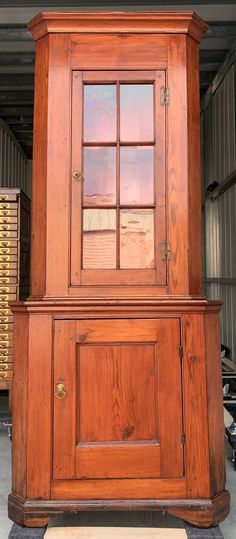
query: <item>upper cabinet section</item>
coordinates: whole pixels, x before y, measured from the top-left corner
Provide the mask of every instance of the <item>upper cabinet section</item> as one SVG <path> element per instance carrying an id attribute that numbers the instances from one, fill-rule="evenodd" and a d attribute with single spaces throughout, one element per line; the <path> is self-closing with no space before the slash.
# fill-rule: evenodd
<path id="1" fill-rule="evenodd" d="M 201 209 L 200 204 L 198 43 L 207 26 L 192 12 L 153 12 L 130 13 L 40 13 L 29 25 L 36 43 L 36 74 L 34 127 L 32 285 L 33 297 L 55 298 L 74 297 L 127 299 L 161 297 L 201 297 Z"/>

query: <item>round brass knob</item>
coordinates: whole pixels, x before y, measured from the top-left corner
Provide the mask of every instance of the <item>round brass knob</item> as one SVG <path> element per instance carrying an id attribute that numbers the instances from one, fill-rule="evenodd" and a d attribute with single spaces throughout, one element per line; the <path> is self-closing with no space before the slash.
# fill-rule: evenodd
<path id="1" fill-rule="evenodd" d="M 82 172 L 78 171 L 74 171 L 73 174 L 73 178 L 77 180 L 78 181 L 84 181 L 83 175 Z"/>

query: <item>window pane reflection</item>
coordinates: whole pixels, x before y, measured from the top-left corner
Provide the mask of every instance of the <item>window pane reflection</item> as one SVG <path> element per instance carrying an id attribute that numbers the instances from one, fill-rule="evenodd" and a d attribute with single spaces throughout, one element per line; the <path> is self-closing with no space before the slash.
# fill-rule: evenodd
<path id="1" fill-rule="evenodd" d="M 121 204 L 154 204 L 153 162 L 153 147 L 121 147 L 120 154 L 120 198 Z"/>
<path id="2" fill-rule="evenodd" d="M 135 268 L 139 269 L 144 268 L 149 269 L 154 267 L 154 214 L 152 209 L 138 209 L 134 210 L 126 209 L 120 211 L 120 269 L 129 268 L 127 269 Z"/>
<path id="3" fill-rule="evenodd" d="M 84 190 L 83 201 L 84 205 L 100 205 L 115 204 L 116 200 L 116 149 L 107 147 L 98 147 L 94 148 L 84 148 Z"/>
<path id="4" fill-rule="evenodd" d="M 153 141 L 153 85 L 149 84 L 122 84 L 120 88 L 120 137 L 121 141 L 132 141 L 136 142 L 141 141 Z"/>
<path id="5" fill-rule="evenodd" d="M 86 209 L 83 213 L 83 268 L 88 269 L 109 269 L 116 268 L 116 210 L 111 210 L 101 209 L 96 210 L 92 209 Z"/>
<path id="6" fill-rule="evenodd" d="M 84 140 L 88 142 L 103 142 L 105 141 L 110 142 L 116 140 L 116 85 L 84 85 Z"/>

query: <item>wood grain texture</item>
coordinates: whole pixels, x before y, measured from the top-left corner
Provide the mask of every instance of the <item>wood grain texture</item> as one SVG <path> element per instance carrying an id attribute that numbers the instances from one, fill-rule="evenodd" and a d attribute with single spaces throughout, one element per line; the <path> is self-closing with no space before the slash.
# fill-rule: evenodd
<path id="1" fill-rule="evenodd" d="M 52 418 L 51 397 L 52 334 L 52 319 L 50 315 L 31 315 L 29 319 L 28 369 L 27 378 L 28 384 L 27 407 L 27 473 L 26 477 L 27 487 L 27 497 L 32 498 L 42 498 L 49 499 L 50 495 L 51 461 L 51 422 Z"/>
<path id="2" fill-rule="evenodd" d="M 216 524 L 227 516 L 229 508 L 229 493 L 225 491 L 212 499 L 194 499 L 190 500 L 185 498 L 177 499 L 163 499 L 159 500 L 153 499 L 143 499 L 135 500 L 131 499 L 123 500 L 101 500 L 64 499 L 40 500 L 25 500 L 16 495 L 11 494 L 9 498 L 9 512 L 10 518 L 21 525 L 32 527 L 37 526 L 41 527 L 52 518 L 63 512 L 70 511 L 89 511 L 93 510 L 97 511 L 112 510 L 138 510 L 161 511 L 166 510 L 170 513 L 183 518 L 191 524 L 206 528 Z"/>
<path id="3" fill-rule="evenodd" d="M 181 439 L 183 432 L 182 399 L 182 387 L 181 364 L 179 355 L 180 337 L 180 322 L 178 319 L 160 320 L 158 326 L 159 333 L 158 352 L 157 356 L 159 361 L 158 366 L 158 386 L 157 397 L 158 401 L 161 457 L 161 477 L 177 477 L 184 476 L 184 452 Z M 170 364 L 168 358 L 171 358 L 171 369 Z M 173 439 L 173 432 L 174 434 L 174 442 Z"/>
<path id="4" fill-rule="evenodd" d="M 215 526 L 224 520 L 227 516 L 229 512 L 229 494 L 227 491 L 223 491 L 222 493 L 215 497 L 211 500 L 207 507 L 204 507 L 204 500 L 202 506 L 193 508 L 189 507 L 182 508 L 178 508 L 174 507 L 168 510 L 169 513 L 182 519 L 186 521 L 192 525 L 201 528 L 208 528 L 212 526 Z"/>
<path id="5" fill-rule="evenodd" d="M 190 315 L 187 317 L 183 317 L 183 339 L 185 350 L 185 354 L 183 363 L 184 403 L 185 426 L 186 432 L 186 446 L 185 450 L 186 460 L 187 491 L 189 498 L 204 497 L 210 497 L 209 457 L 208 422 L 206 402 L 207 402 L 206 371 L 206 364 L 204 326 L 204 320 L 202 316 Z"/>
<path id="6" fill-rule="evenodd" d="M 53 389 L 54 412 L 53 419 L 54 424 L 53 429 L 53 478 L 75 478 L 75 462 L 76 434 L 77 402 L 76 387 L 77 369 L 75 335 L 75 321 L 63 320 L 55 323 L 54 342 L 54 366 Z M 64 381 L 66 396 L 62 399 L 56 397 L 56 386 L 59 381 Z"/>
<path id="7" fill-rule="evenodd" d="M 178 319 L 166 320 L 106 320 L 102 322 L 95 320 L 75 322 L 71 321 L 57 321 L 55 336 L 55 380 L 63 380 L 67 393 L 63 399 L 55 399 L 54 432 L 54 478 L 105 478 L 178 477 L 183 477 L 183 449 L 181 443 L 182 427 L 181 379 L 179 353 L 180 331 Z M 172 400 L 167 399 L 166 383 L 167 377 Z M 172 369 L 170 374 L 167 359 L 171 350 Z M 169 436 L 166 432 L 166 413 L 168 414 Z M 66 435 L 61 439 L 61 429 Z M 171 430 L 175 429 L 175 438 Z M 74 382 L 78 378 L 78 385 Z"/>
<path id="8" fill-rule="evenodd" d="M 19 408 L 23 418 L 17 412 L 15 399 L 16 439 L 19 445 L 22 428 L 23 449 L 19 462 L 15 451 L 13 464 L 15 491 L 9 498 L 9 514 L 15 521 L 28 526 L 42 526 L 53 516 L 65 511 L 112 509 L 167 510 L 197 525 L 209 526 L 222 520 L 228 513 L 229 497 L 224 488 L 222 453 L 215 448 L 220 431 L 215 428 L 219 410 L 212 383 L 218 330 L 216 320 L 221 306 L 216 302 L 207 303 L 200 290 L 200 272 L 199 177 L 198 108 L 197 98 L 198 84 L 197 42 L 206 27 L 193 13 L 94 13 L 47 14 L 38 16 L 30 25 L 36 40 L 49 32 L 40 42 L 37 63 L 37 114 L 40 114 L 42 85 L 42 120 L 36 119 L 35 149 L 37 166 L 34 173 L 39 206 L 34 215 L 36 245 L 41 249 L 38 269 L 35 249 L 33 271 L 34 286 L 31 300 L 13 306 L 14 314 L 22 320 L 23 336 L 17 328 L 16 347 L 23 348 L 23 373 L 28 389 Z M 135 70 L 133 83 L 150 70 L 146 80 L 157 70 L 155 102 L 157 117 L 158 170 L 162 179 L 156 194 L 159 218 L 156 223 L 156 237 L 159 245 L 163 232 L 170 244 L 171 255 L 165 275 L 166 261 L 158 261 L 162 286 L 157 287 L 152 273 L 124 270 L 123 277 L 116 273 L 87 273 L 88 281 L 76 279 L 81 267 L 80 256 L 75 256 L 70 269 L 70 255 L 77 241 L 79 255 L 81 247 L 80 222 L 70 230 L 72 202 L 72 220 L 80 201 L 80 189 L 71 190 L 71 165 L 80 168 L 80 153 L 75 151 L 71 163 L 71 69 L 85 70 L 86 85 L 97 74 L 97 82 L 102 82 L 102 70 L 108 70 L 107 82 L 116 70 L 119 81 L 123 70 L 130 77 Z M 82 116 L 81 77 L 75 75 L 73 121 L 73 138 L 82 139 L 82 127 L 76 124 L 76 114 Z M 170 91 L 170 104 L 163 109 L 158 101 L 160 92 L 166 81 Z M 20 399 L 20 356 L 17 351 L 16 394 Z M 66 395 L 60 401 L 55 394 L 58 381 L 65 384 Z M 219 365 L 216 370 L 218 397 L 220 393 Z M 184 349 L 183 361 L 179 352 L 180 343 Z M 75 285 L 70 287 L 71 267 Z M 183 430 L 187 435 L 183 448 Z M 166 154 L 164 159 L 166 133 Z"/>
<path id="9" fill-rule="evenodd" d="M 75 171 L 82 172 L 82 140 L 83 136 L 82 132 L 83 110 L 83 106 L 82 97 L 83 93 L 82 82 L 82 71 L 75 71 L 72 76 L 72 110 L 71 127 L 72 131 L 71 164 L 71 198 L 70 202 L 71 208 L 70 239 L 70 284 L 75 285 L 81 285 L 81 265 L 82 243 L 81 239 L 82 229 L 82 211 L 81 207 L 82 193 L 82 182 L 74 180 L 73 173 Z"/>
<path id="10" fill-rule="evenodd" d="M 76 451 L 77 463 L 77 478 L 82 480 L 85 479 L 106 479 L 107 482 L 115 478 L 125 480 L 124 478 L 129 478 L 130 480 L 149 477 L 150 478 L 156 478 L 160 477 L 160 446 L 157 442 L 135 443 L 124 442 L 118 445 L 114 443 L 110 444 L 99 443 L 96 447 L 95 444 L 79 444 Z"/>
<path id="11" fill-rule="evenodd" d="M 223 408 L 222 393 L 221 370 L 220 343 L 220 339 L 219 316 L 211 314 L 205 316 L 205 332 L 206 348 L 207 370 L 207 384 L 208 406 L 209 451 L 210 463 L 211 496 L 213 496 L 224 490 L 225 482 L 225 462 L 224 439 L 224 429 Z"/>
<path id="12" fill-rule="evenodd" d="M 71 36 L 71 67 L 74 69 L 98 69 L 98 58 L 100 69 L 123 69 L 127 68 L 132 69 L 164 69 L 167 65 L 166 36 L 147 35 L 142 47 L 142 53 L 140 56 L 140 36 L 136 35 L 123 35 L 118 33 L 117 35 L 87 35 Z M 109 49 L 109 54 L 106 53 Z"/>
<path id="13" fill-rule="evenodd" d="M 114 500 L 114 505 L 116 500 L 132 500 L 135 505 L 135 500 L 157 500 L 166 499 L 185 498 L 186 494 L 186 480 L 184 479 L 121 479 L 111 479 L 105 481 L 101 479 L 92 480 L 68 481 L 52 480 L 52 499 L 56 499 L 85 500 L 104 500 L 104 505 L 106 505 L 105 500 Z M 128 503 L 126 507 L 128 508 Z"/>
<path id="14" fill-rule="evenodd" d="M 162 256 L 163 244 L 167 239 L 166 218 L 166 184 L 167 180 L 166 173 L 166 149 L 167 145 L 166 132 L 166 119 L 167 121 L 166 107 L 160 106 L 160 97 L 162 89 L 166 87 L 166 73 L 160 71 L 156 71 L 155 76 L 156 80 L 155 89 L 155 125 L 156 151 L 154 166 L 156 182 L 155 183 L 155 201 L 156 205 L 155 220 L 155 237 L 156 255 L 155 266 L 157 269 L 157 277 L 156 282 L 160 285 L 167 285 L 167 259 Z"/>
<path id="15" fill-rule="evenodd" d="M 70 145 L 71 121 L 71 90 L 70 61 L 69 40 L 68 36 L 60 36 L 54 35 L 49 38 L 50 43 L 49 60 L 48 91 L 50 97 L 48 103 L 48 128 L 47 151 L 47 242 L 46 279 L 46 295 L 51 296 L 62 293 L 67 294 L 69 279 L 69 209 L 70 169 L 71 149 Z"/>
<path id="16" fill-rule="evenodd" d="M 46 286 L 46 222 L 47 218 L 46 213 L 46 193 L 47 171 L 47 140 L 48 124 L 47 120 L 48 108 L 48 78 L 49 46 L 49 39 L 48 36 L 38 42 L 36 46 L 35 83 L 34 106 L 34 126 L 33 149 L 32 188 L 32 271 L 32 296 L 40 296 L 44 295 Z"/>
<path id="17" fill-rule="evenodd" d="M 123 442 L 157 440 L 157 431 L 156 418 L 157 412 L 155 402 L 155 384 L 157 383 L 156 352 L 154 344 L 125 344 L 124 338 L 124 344 L 80 345 L 79 350 L 78 386 L 79 404 L 80 411 L 79 416 L 79 444 L 94 442 Z M 104 457 L 107 452 L 104 446 Z M 109 334 L 105 336 L 109 340 Z M 142 450 L 145 452 L 145 445 Z M 106 394 L 106 399 L 102 398 Z"/>
<path id="18" fill-rule="evenodd" d="M 28 356 L 28 316 L 24 314 L 17 314 L 14 318 L 14 369 L 13 384 L 12 407 L 12 419 L 14 423 L 14 432 L 12 432 L 12 488 L 15 493 L 20 495 L 26 497 L 27 450 L 27 404 L 28 384 L 27 380 Z"/>
<path id="19" fill-rule="evenodd" d="M 168 107 L 167 128 L 168 135 L 167 156 L 167 206 L 168 238 L 171 248 L 171 260 L 169 264 L 169 270 L 168 289 L 170 294 L 174 294 L 185 295 L 189 293 L 188 266 L 188 194 L 187 190 L 188 180 L 188 173 L 187 152 L 182 150 L 187 148 L 187 115 L 186 104 L 187 100 L 186 89 L 186 40 L 185 36 L 168 36 L 168 69 L 167 73 L 170 96 L 170 103 Z"/>
<path id="20" fill-rule="evenodd" d="M 192 295 L 201 295 L 202 291 L 202 250 L 201 227 L 201 189 L 200 166 L 200 100 L 199 77 L 199 52 L 198 45 L 195 40 L 188 36 L 186 37 L 186 57 L 187 79 L 187 105 L 188 127 L 188 217 L 189 221 L 188 226 L 188 260 L 189 282 L 189 293 Z"/>
<path id="21" fill-rule="evenodd" d="M 207 29 L 207 24 L 192 11 L 182 11 L 178 12 L 168 11 L 164 12 L 146 11 L 140 12 L 100 12 L 96 13 L 90 12 L 84 12 L 80 13 L 76 12 L 54 12 L 40 13 L 30 22 L 28 26 L 35 40 L 39 39 L 48 32 L 64 33 L 68 32 L 103 33 L 121 32 L 130 33 L 152 33 L 156 34 L 161 33 L 188 33 L 199 42 L 203 34 Z"/>

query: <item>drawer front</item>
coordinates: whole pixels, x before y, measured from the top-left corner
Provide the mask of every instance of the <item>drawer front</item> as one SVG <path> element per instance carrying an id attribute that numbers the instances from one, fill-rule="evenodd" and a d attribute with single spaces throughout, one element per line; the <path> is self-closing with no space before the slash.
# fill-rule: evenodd
<path id="1" fill-rule="evenodd" d="M 5 362 L 7 363 L 0 363 L 0 372 L 11 371 L 13 370 L 13 363 Z"/>
<path id="2" fill-rule="evenodd" d="M 1 207 L 1 202 L 0 204 L 0 218 L 4 218 L 8 217 L 9 218 L 16 218 L 18 214 L 18 209 L 16 208 L 12 208 L 13 205 L 11 203 L 10 207 L 5 209 Z"/>
<path id="3" fill-rule="evenodd" d="M 11 380 L 13 376 L 13 371 L 11 370 L 8 371 L 0 372 L 0 380 Z"/>

